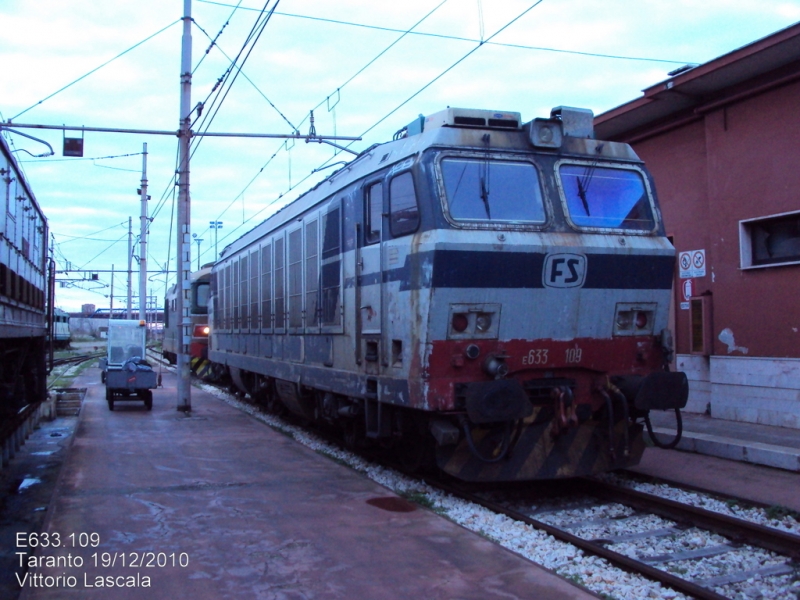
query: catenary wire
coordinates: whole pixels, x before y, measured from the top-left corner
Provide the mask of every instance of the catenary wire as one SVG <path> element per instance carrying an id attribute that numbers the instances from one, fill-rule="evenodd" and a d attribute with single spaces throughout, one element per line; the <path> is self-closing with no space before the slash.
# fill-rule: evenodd
<path id="1" fill-rule="evenodd" d="M 542 47 L 486 41 L 482 43 L 499 46 L 535 51 L 551 52 L 610 59 L 666 63 L 683 65 L 691 61 L 681 61 L 648 57 L 641 57 L 607 54 L 546 47 Z M 286 17 L 316 21 L 386 32 L 399 33 L 403 31 L 402 29 L 380 26 L 306 15 L 278 12 L 276 10 L 276 15 Z M 410 34 L 415 36 L 437 38 L 447 40 L 477 43 L 481 43 L 480 39 L 469 38 L 437 33 L 415 31 Z M 225 3 L 208 0 L 198 0 L 204 3 L 222 6 L 231 6 Z M 242 7 L 242 10 L 257 10 L 247 7 Z"/>
<path id="2" fill-rule="evenodd" d="M 69 88 L 87 77 L 98 71 L 112 62 L 159 35 L 180 21 L 180 19 L 178 19 L 139 42 L 107 61 L 68 84 L 27 108 L 10 119 L 9 123 L 17 118 Z"/>
<path id="3" fill-rule="evenodd" d="M 397 30 L 402 34 L 374 57 L 364 66 L 337 88 L 337 92 L 351 82 L 407 35 L 439 9 L 447 0 L 441 2 L 406 30 Z M 259 176 L 280 151 L 284 147 L 282 143 L 276 151 L 267 161 L 245 187 L 223 210 L 217 218 L 221 218 L 239 199 Z M 309 179 L 313 173 L 310 173 L 294 185 L 289 187 L 285 192 L 281 194 L 252 216 L 251 219 L 262 213 L 265 210 L 272 207 L 287 194 Z M 243 223 L 232 230 L 222 238 L 223 240 L 228 238 L 244 224 Z M 323 100 L 311 110 L 315 110 L 327 101 Z M 308 114 L 300 123 L 301 126 L 308 118 Z M 210 230 L 208 227 L 201 235 Z M 296 128 L 290 122 L 289 124 L 296 130 Z"/>

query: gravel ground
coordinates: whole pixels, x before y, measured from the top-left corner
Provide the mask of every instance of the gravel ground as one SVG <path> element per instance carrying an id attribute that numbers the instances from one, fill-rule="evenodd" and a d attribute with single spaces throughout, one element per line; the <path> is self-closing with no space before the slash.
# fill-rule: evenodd
<path id="1" fill-rule="evenodd" d="M 317 436 L 257 410 L 252 406 L 212 386 L 202 385 L 204 390 L 250 414 L 274 428 L 293 436 L 295 440 L 322 454 L 340 461 L 400 495 L 427 506 L 439 514 L 573 581 L 606 598 L 623 600 L 662 599 L 682 599 L 686 596 L 637 575 L 630 574 L 528 525 L 494 513 L 478 505 L 455 498 L 418 481 L 371 462 L 321 440 Z M 583 522 L 581 526 L 570 529 L 574 533 L 592 539 L 671 527 L 672 523 L 658 517 L 634 515 L 633 509 L 617 504 L 569 508 L 563 511 L 542 513 L 541 507 L 530 507 L 536 518 L 553 524 Z M 785 559 L 760 549 L 743 547 L 725 554 L 700 559 L 668 562 L 658 565 L 680 576 L 695 579 L 703 579 L 741 570 L 753 570 L 766 566 L 783 563 Z M 727 540 L 715 534 L 691 529 L 660 537 L 621 542 L 612 546 L 615 551 L 636 557 L 643 555 L 652 556 L 697 549 L 725 544 Z M 738 600 L 799 600 L 800 582 L 796 571 L 790 575 L 766 577 L 754 576 L 743 582 L 716 587 L 717 592 Z M 702 495 L 660 485 L 640 484 L 625 479 L 626 484 L 651 493 L 658 488 L 658 494 L 683 502 L 693 502 L 703 507 L 791 531 L 800 531 L 800 524 L 790 516 L 776 521 L 754 509 L 745 509 Z M 598 522 L 610 518 L 610 523 Z"/>
<path id="2" fill-rule="evenodd" d="M 609 473 L 602 478 L 613 484 L 629 487 L 641 492 L 655 495 L 715 512 L 727 515 L 777 529 L 800 535 L 800 522 L 795 514 L 790 511 L 784 511 L 776 507 L 769 509 L 745 506 L 740 506 L 737 502 L 722 500 L 709 494 L 684 490 L 667 484 L 658 484 L 639 482 L 621 475 Z"/>

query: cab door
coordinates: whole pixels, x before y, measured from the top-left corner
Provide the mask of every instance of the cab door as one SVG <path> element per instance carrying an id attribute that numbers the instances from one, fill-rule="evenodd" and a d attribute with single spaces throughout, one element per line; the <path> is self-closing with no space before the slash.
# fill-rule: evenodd
<path id="1" fill-rule="evenodd" d="M 363 218 L 360 225 L 361 233 L 357 242 L 358 248 L 356 270 L 357 333 L 356 338 L 356 353 L 357 361 L 367 363 L 367 370 L 377 372 L 381 343 L 383 309 L 382 292 L 383 254 L 382 229 L 384 198 L 384 186 L 382 180 L 367 182 L 363 188 Z M 374 365 L 374 369 L 369 368 L 370 364 Z"/>

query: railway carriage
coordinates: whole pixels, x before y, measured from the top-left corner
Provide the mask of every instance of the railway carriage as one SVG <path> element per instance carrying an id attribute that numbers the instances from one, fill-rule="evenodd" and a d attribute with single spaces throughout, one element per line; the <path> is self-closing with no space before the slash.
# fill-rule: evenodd
<path id="1" fill-rule="evenodd" d="M 4 138 L 0 134 L 0 201 L 4 205 L 0 220 L 0 421 L 15 414 L 24 406 L 46 399 L 46 360 L 48 276 L 47 242 L 49 225 Z"/>
<path id="2" fill-rule="evenodd" d="M 51 326 L 53 345 L 55 348 L 64 349 L 69 347 L 71 342 L 70 319 L 70 314 L 60 308 L 54 308 L 52 318 L 52 328 Z"/>
<path id="3" fill-rule="evenodd" d="M 651 179 L 643 163 L 627 144 L 594 140 L 591 111 L 559 107 L 549 117 L 522 124 L 519 113 L 450 108 L 407 125 L 388 143 L 374 146 L 226 248 L 211 272 L 211 360 L 228 368 L 235 384 L 261 402 L 341 428 L 349 445 L 376 444 L 392 449 L 408 466 L 435 466 L 454 477 L 471 481 L 514 481 L 579 476 L 637 464 L 644 449 L 641 419 L 652 409 L 677 409 L 685 405 L 688 389 L 685 375 L 666 370 L 672 351 L 667 325 L 675 251 L 666 238 Z"/>

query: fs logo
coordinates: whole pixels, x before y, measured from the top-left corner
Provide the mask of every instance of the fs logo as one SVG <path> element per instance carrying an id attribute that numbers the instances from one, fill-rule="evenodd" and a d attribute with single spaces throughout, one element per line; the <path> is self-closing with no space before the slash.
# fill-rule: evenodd
<path id="1" fill-rule="evenodd" d="M 546 287 L 557 288 L 568 288 L 581 287 L 585 280 L 587 259 L 584 255 L 578 254 L 561 253 L 559 254 L 548 254 L 545 260 L 543 271 L 543 284 Z"/>

